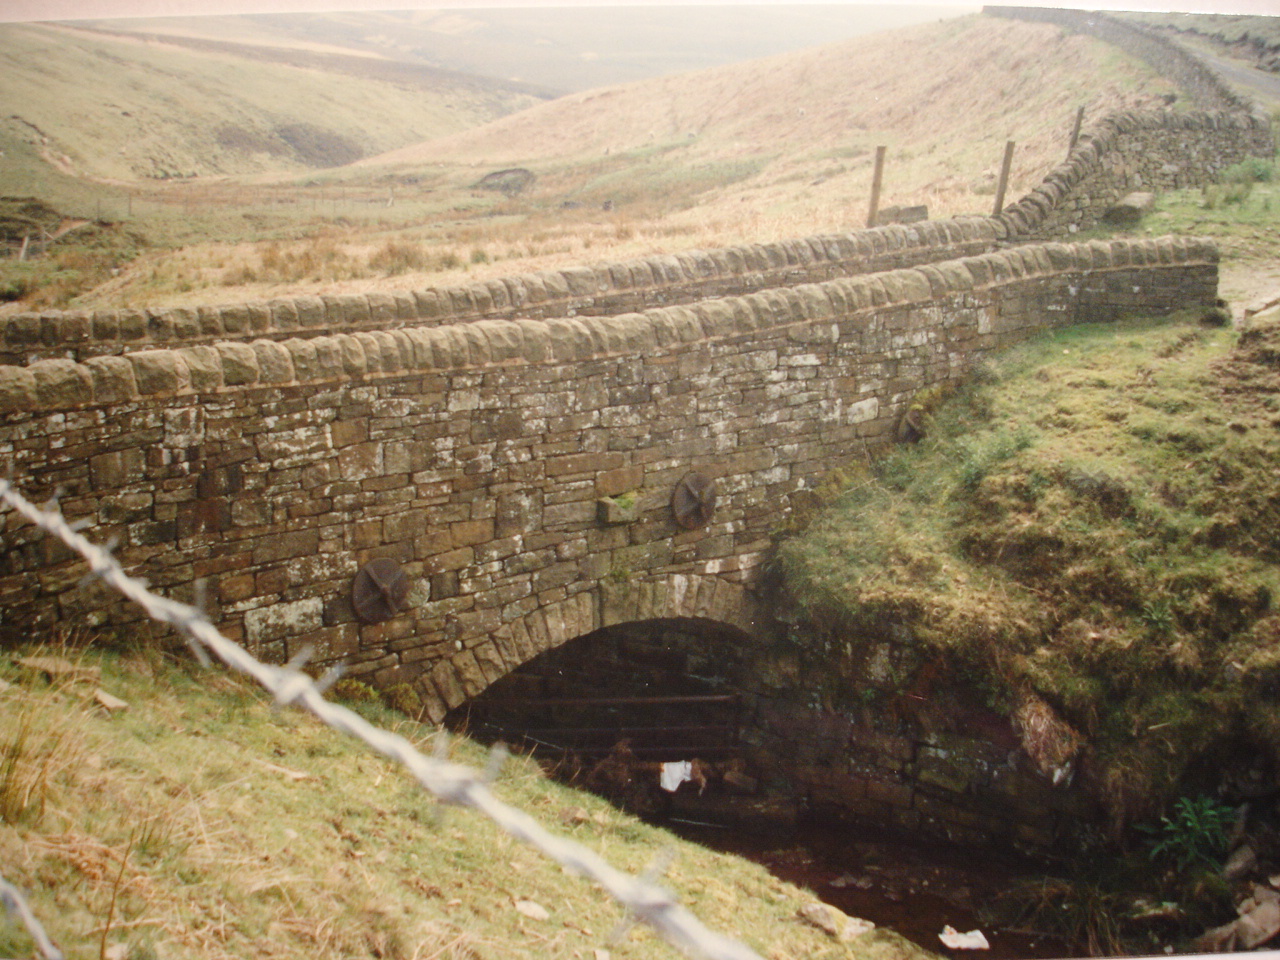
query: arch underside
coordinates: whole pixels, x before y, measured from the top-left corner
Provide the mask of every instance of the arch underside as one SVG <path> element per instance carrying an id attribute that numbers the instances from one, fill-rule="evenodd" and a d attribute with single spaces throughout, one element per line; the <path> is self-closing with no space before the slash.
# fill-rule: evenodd
<path id="1" fill-rule="evenodd" d="M 646 620 L 679 619 L 711 620 L 748 632 L 756 632 L 758 621 L 757 603 L 751 593 L 741 584 L 712 576 L 673 574 L 631 582 L 599 581 L 590 589 L 542 606 L 506 624 L 475 646 L 455 652 L 417 682 L 427 714 L 433 722 L 440 722 L 448 711 L 481 693 L 494 682 L 544 652 L 605 627 Z"/>

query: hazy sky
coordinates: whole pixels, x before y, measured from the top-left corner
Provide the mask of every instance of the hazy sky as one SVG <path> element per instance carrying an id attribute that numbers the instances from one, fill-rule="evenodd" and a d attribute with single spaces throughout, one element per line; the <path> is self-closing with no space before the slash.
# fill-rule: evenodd
<path id="1" fill-rule="evenodd" d="M 494 6 L 602 6 L 601 0 L 557 0 L 554 4 L 533 0 L 507 0 L 497 3 L 484 0 L 454 0 L 442 3 L 431 3 L 420 0 L 215 0 L 43 0 L 0 0 L 0 20 L 92 19 L 115 16 L 151 17 L 219 13 L 335 11 L 340 10 L 449 9 Z M 1021 0 L 1020 5 L 1085 9 L 1134 10 L 1177 10 L 1181 12 L 1247 13 L 1259 15 L 1277 15 L 1279 0 L 1191 0 L 1171 6 L 1169 0 L 1055 0 L 1051 2 Z M 935 0 L 934 4 L 975 9 L 978 5 L 960 0 Z M 631 5 L 660 5 L 671 0 L 636 0 Z M 841 0 L 840 2 L 868 6 L 860 0 Z"/>

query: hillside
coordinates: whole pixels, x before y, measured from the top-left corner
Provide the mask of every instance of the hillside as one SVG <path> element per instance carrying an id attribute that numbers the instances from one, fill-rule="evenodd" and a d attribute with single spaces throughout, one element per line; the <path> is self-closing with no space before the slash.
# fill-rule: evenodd
<path id="1" fill-rule="evenodd" d="M 187 654 L 164 654 L 157 645 L 105 652 L 92 645 L 4 652 L 0 668 L 0 875 L 26 893 L 36 916 L 68 957 L 315 960 L 354 957 L 477 960 L 559 957 L 669 958 L 677 953 L 643 926 L 619 928 L 623 913 L 602 892 L 510 836 L 475 811 L 440 806 L 400 768 L 302 712 L 275 710 L 268 695 L 219 669 L 201 670 Z M 616 867 L 637 875 L 666 849 L 676 857 L 661 879 L 705 924 L 779 960 L 922 960 L 929 955 L 891 932 L 877 930 L 844 944 L 800 920 L 795 912 L 814 897 L 769 875 L 763 868 L 686 843 L 548 778 L 527 758 L 507 761 L 492 790 L 551 830 L 599 853 Z M 375 723 L 392 728 L 428 754 L 436 753 L 434 731 L 365 698 L 346 702 Z M 0 922 L 0 956 L 33 956 L 32 942 L 18 925 Z M 482 747 L 454 737 L 446 756 L 474 769 L 487 763 Z M 94 699 L 99 688 L 115 699 Z"/>
<path id="2" fill-rule="evenodd" d="M 375 11 L 210 16 L 137 20 L 87 21 L 104 29 L 266 46 L 275 49 L 357 53 L 399 63 L 423 64 L 501 81 L 518 81 L 563 94 L 760 57 L 848 37 L 956 15 L 956 8 L 921 5 L 776 4 L 671 6 L 621 5 L 471 7 L 467 9 Z"/>
<path id="3" fill-rule="evenodd" d="M 85 307 L 226 302 L 290 294 L 405 289 L 551 267 L 857 228 L 865 222 L 875 146 L 889 147 L 882 205 L 926 203 L 932 217 L 990 212 L 995 179 L 1006 139 L 1018 141 L 1009 196 L 1027 190 L 1063 158 L 1077 106 L 1086 106 L 1086 121 L 1120 109 L 1163 103 L 1169 84 L 1105 45 L 1042 25 L 974 16 L 906 28 L 756 61 L 572 95 L 479 126 L 375 156 L 304 180 L 201 181 L 112 188 L 88 204 L 70 180 L 48 185 L 68 198 L 63 212 L 109 217 L 146 233 L 155 248 L 138 256 L 108 284 L 41 301 Z M 486 172 L 513 166 L 528 168 L 537 179 L 517 197 L 475 188 Z M 5 193 L 24 194 L 1 173 Z M 62 114 L 63 131 L 74 129 L 76 118 Z"/>
<path id="4" fill-rule="evenodd" d="M 293 63 L 247 55 L 261 51 L 209 43 L 202 50 L 150 38 L 133 38 L 62 26 L 11 23 L 0 28 L 0 55 L 5 63 L 0 110 L 55 168 L 83 178 L 130 181 L 248 173 L 302 171 L 333 166 L 423 139 L 454 133 L 535 101 L 529 92 L 426 70 L 390 72 L 380 60 L 331 56 Z M 21 186 L 8 181 L 3 187 L 11 192 Z"/>
<path id="5" fill-rule="evenodd" d="M 651 181 L 655 166 L 674 182 L 683 177 L 718 188 L 697 200 L 699 219 L 720 216 L 719 197 L 760 210 L 788 201 L 809 211 L 838 204 L 841 212 L 867 196 L 873 147 L 884 143 L 891 151 L 886 183 L 894 198 L 929 201 L 934 215 L 979 211 L 987 204 L 977 199 L 997 167 L 1006 139 L 1020 142 L 1012 193 L 1036 183 L 1050 166 L 1062 160 L 1075 107 L 1086 105 L 1086 120 L 1155 102 L 1168 85 L 1093 40 L 1063 35 L 1051 27 L 973 16 L 887 32 L 752 62 L 565 97 L 473 130 L 360 161 L 363 167 L 450 163 L 499 167 L 525 165 L 572 186 L 575 196 L 636 200 L 666 186 Z"/>

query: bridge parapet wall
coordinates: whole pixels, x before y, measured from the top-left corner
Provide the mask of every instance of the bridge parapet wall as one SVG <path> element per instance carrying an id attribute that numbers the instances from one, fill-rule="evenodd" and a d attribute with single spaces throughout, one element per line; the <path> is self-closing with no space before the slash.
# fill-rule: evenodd
<path id="1" fill-rule="evenodd" d="M 868 274 L 987 252 L 1001 236 L 1001 225 L 980 217 L 880 227 L 875 229 L 710 250 L 702 250 L 508 277 L 453 287 L 382 293 L 312 296 L 214 306 L 30 313 L 10 317 L 0 328 L 0 362 L 16 364 L 47 358 L 83 360 L 144 350 L 196 346 L 231 340 L 284 340 L 419 326 L 440 326 L 485 319 L 547 319 L 585 315 L 606 316 L 855 275 Z"/>
<path id="2" fill-rule="evenodd" d="M 1045 326 L 1214 303 L 1217 250 L 1206 241 L 1165 240 L 1028 246 L 940 264 L 604 318 L 491 321 L 280 342 L 259 340 L 0 368 L 0 469 L 34 498 L 61 492 L 62 509 L 97 541 L 117 540 L 125 567 L 171 595 L 190 600 L 202 578 L 210 617 L 260 655 L 280 661 L 313 644 L 320 664 L 344 659 L 354 673 L 379 684 L 414 683 L 435 711 L 454 705 L 507 669 L 531 629 L 564 640 L 565 630 L 609 623 L 608 584 L 668 583 L 692 577 L 720 620 L 752 584 L 794 496 L 814 485 L 831 466 L 890 435 L 916 390 L 958 377 L 979 358 Z M 0 563 L 0 630 L 18 638 L 72 619 L 127 630 L 143 618 L 82 579 L 83 566 L 8 517 Z M 414 584 L 407 610 L 383 623 L 360 624 L 350 601 L 351 579 L 363 564 L 384 556 L 398 562 Z M 716 479 L 720 500 L 708 526 L 680 529 L 669 510 L 672 488 L 691 469 Z M 599 499 L 625 497 L 634 504 L 634 519 L 616 524 L 601 518 Z M 505 652 L 492 647 L 496 636 L 516 644 Z"/>
<path id="3" fill-rule="evenodd" d="M 543 320 L 587 316 L 608 316 L 930 264 L 987 253 L 1011 242 L 1062 240 L 1091 227 L 1124 195 L 1138 189 L 1160 191 L 1199 186 L 1216 181 L 1226 168 L 1250 156 L 1269 157 L 1275 153 L 1270 123 L 1244 111 L 1184 114 L 1162 111 L 1107 117 L 1087 130 L 1070 156 L 1027 195 L 994 217 L 965 217 L 710 250 L 702 250 L 502 278 L 460 286 L 381 293 L 311 296 L 214 306 L 29 313 L 8 318 L 0 328 L 0 363 L 22 364 L 41 359 L 87 360 L 150 350 L 205 347 L 234 340 L 279 342 L 503 319 Z"/>

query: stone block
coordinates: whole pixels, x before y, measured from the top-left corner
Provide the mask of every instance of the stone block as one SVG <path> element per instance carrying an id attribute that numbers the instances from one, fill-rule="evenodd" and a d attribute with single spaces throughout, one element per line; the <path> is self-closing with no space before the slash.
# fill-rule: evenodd
<path id="1" fill-rule="evenodd" d="M 374 292 L 366 295 L 370 321 L 376 325 L 384 325 L 397 319 L 397 307 L 395 299 L 391 294 Z"/>
<path id="2" fill-rule="evenodd" d="M 440 700 L 447 709 L 451 709 L 463 703 L 468 698 L 468 694 L 464 688 L 459 672 L 451 660 L 443 660 L 435 665 L 429 675 L 430 681 Z"/>
<path id="3" fill-rule="evenodd" d="M 449 658 L 466 699 L 474 697 L 485 690 L 490 682 L 472 650 L 463 650 Z"/>
<path id="4" fill-rule="evenodd" d="M 486 687 L 502 678 L 511 668 L 505 661 L 497 645 L 491 639 L 487 639 L 470 651 L 474 656 L 486 683 Z"/>
<path id="5" fill-rule="evenodd" d="M 59 409 L 89 403 L 94 399 L 94 386 L 90 371 L 82 365 L 68 359 L 52 359 L 38 361 L 29 365 L 28 369 L 34 379 L 36 399 L 39 406 L 46 409 Z"/>
<path id="6" fill-rule="evenodd" d="M 286 383 L 294 380 L 294 371 L 290 354 L 286 347 L 275 341 L 262 339 L 254 341 L 252 345 L 259 373 L 259 383 Z"/>
<path id="7" fill-rule="evenodd" d="M 216 390 L 224 385 L 222 358 L 214 346 L 198 345 L 180 348 L 177 352 L 182 358 L 187 368 L 192 389 L 197 392 L 204 392 Z"/>
<path id="8" fill-rule="evenodd" d="M 91 319 L 88 313 L 81 311 L 62 313 L 54 318 L 55 334 L 55 345 L 67 345 L 87 341 L 91 333 Z"/>
<path id="9" fill-rule="evenodd" d="M 127 354 L 128 359 L 133 366 L 135 380 L 139 394 L 148 395 L 174 393 L 189 389 L 191 385 L 190 375 L 182 356 L 177 351 L 165 350 L 151 350 Z"/>
<path id="10" fill-rule="evenodd" d="M 220 342 L 215 348 L 220 356 L 224 381 L 227 386 L 234 386 L 256 384 L 259 380 L 259 364 L 257 353 L 251 344 L 235 342 Z"/>
<path id="11" fill-rule="evenodd" d="M 91 329 L 93 339 L 100 341 L 109 341 L 119 339 L 119 327 L 118 316 L 115 311 L 94 311 L 91 315 Z M 10 319 L 10 323 L 20 319 L 18 316 Z M 6 340 L 9 332 L 6 328 Z"/>
<path id="12" fill-rule="evenodd" d="M 323 602 L 320 598 L 306 598 L 290 602 L 278 602 L 271 605 L 246 612 L 244 616 L 245 638 L 252 647 L 276 640 L 297 637 L 319 629 L 323 626 L 322 620 Z"/>
<path id="13" fill-rule="evenodd" d="M 471 546 L 494 539 L 494 519 L 482 519 L 481 520 L 461 521 L 449 525 L 449 534 L 451 546 L 455 549 Z"/>
<path id="14" fill-rule="evenodd" d="M 399 343 L 391 334 L 385 331 L 373 331 L 370 335 L 375 348 L 380 352 L 380 368 L 382 372 L 387 373 L 400 372 L 406 366 L 402 361 Z"/>
<path id="15" fill-rule="evenodd" d="M 371 332 L 357 332 L 349 335 L 359 343 L 364 359 L 365 373 L 377 373 L 382 371 L 382 353 L 381 346 Z"/>
<path id="16" fill-rule="evenodd" d="M 643 464 L 642 465 L 622 466 L 602 470 L 595 475 L 595 493 L 601 497 L 616 497 L 629 491 L 637 491 L 643 486 L 645 473 Z"/>
<path id="17" fill-rule="evenodd" d="M 294 373 L 294 378 L 301 383 L 321 378 L 323 374 L 319 364 L 316 348 L 313 341 L 299 338 L 285 341 L 284 346 L 289 354 Z"/>
<path id="18" fill-rule="evenodd" d="M 343 334 L 332 338 L 336 343 L 341 361 L 343 374 L 350 377 L 363 377 L 367 371 L 367 361 L 362 343 L 354 336 Z"/>
<path id="19" fill-rule="evenodd" d="M 118 335 L 121 340 L 132 341 L 143 340 L 147 335 L 147 317 L 143 311 L 135 309 L 126 309 L 118 311 L 117 315 L 119 327 Z"/>
<path id="20" fill-rule="evenodd" d="M 118 451 L 111 451 L 93 456 L 89 460 L 90 483 L 94 490 L 116 490 L 143 478 L 145 467 L 145 452 L 137 447 Z"/>
<path id="21" fill-rule="evenodd" d="M 263 565 L 312 556 L 318 551 L 320 539 L 318 530 L 294 530 L 263 537 L 256 540 L 253 549 L 253 564 Z"/>

